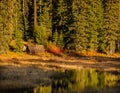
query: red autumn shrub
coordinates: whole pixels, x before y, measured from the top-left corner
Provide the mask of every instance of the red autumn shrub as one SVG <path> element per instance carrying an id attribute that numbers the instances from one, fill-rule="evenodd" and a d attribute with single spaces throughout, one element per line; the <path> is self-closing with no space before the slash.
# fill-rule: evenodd
<path id="1" fill-rule="evenodd" d="M 49 45 L 47 48 L 48 51 L 56 55 L 62 55 L 63 53 L 62 49 L 59 47 L 55 45 Z"/>

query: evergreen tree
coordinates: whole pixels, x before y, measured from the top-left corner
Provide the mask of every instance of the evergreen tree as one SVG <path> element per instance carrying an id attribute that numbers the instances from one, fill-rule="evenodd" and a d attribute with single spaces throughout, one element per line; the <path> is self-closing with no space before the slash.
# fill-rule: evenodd
<path id="1" fill-rule="evenodd" d="M 105 28 L 104 26 L 105 34 L 104 32 L 105 36 L 106 43 L 105 41 L 106 45 L 106 49 L 107 53 L 110 53 L 111 54 L 115 52 L 115 47 L 116 49 L 115 42 L 118 38 L 116 37 L 120 34 L 118 33 L 117 33 L 119 29 L 119 20 L 118 22 L 119 16 L 119 0 L 105 0 Z"/>
<path id="2" fill-rule="evenodd" d="M 44 40 L 45 38 L 44 43 L 46 45 L 49 38 L 51 34 L 51 9 L 52 1 L 50 0 L 47 1 L 43 0 L 38 0 L 37 3 L 37 29 L 35 33 L 36 35 L 34 36 L 35 38 L 36 43 L 41 44 L 43 44 L 43 41 L 42 43 L 41 38 L 37 38 L 39 37 L 42 36 L 43 38 Z M 37 32 L 38 33 L 42 33 L 38 35 L 41 35 L 39 36 L 38 36 Z M 38 37 L 35 36 L 37 35 Z"/>
<path id="3" fill-rule="evenodd" d="M 37 4 L 36 0 L 33 0 L 34 4 L 34 33 L 36 31 L 37 23 L 37 6 L 36 2 Z"/>
<path id="4" fill-rule="evenodd" d="M 61 31 L 59 35 L 58 31 L 55 31 L 53 35 L 53 43 L 54 43 L 61 48 L 65 47 L 64 46 L 63 37 L 63 33 Z"/>
<path id="5" fill-rule="evenodd" d="M 61 32 L 62 34 L 63 32 L 62 36 L 63 34 L 62 38 L 63 37 L 64 48 L 68 46 L 68 43 L 70 46 L 69 42 L 70 44 L 72 40 L 71 34 L 73 30 L 72 25 L 73 21 L 72 16 L 72 1 L 74 0 L 60 0 L 56 1 L 58 0 L 53 0 L 53 9 L 52 13 L 53 11 L 52 16 L 52 31 L 53 35 L 57 30 L 60 37 Z"/>
<path id="6" fill-rule="evenodd" d="M 1 0 L 0 3 L 0 52 L 2 53 L 3 51 L 3 53 L 7 51 L 9 48 L 9 44 L 12 38 L 12 34 L 14 29 L 14 6 L 15 0 L 10 1 L 12 0 Z"/>
<path id="7" fill-rule="evenodd" d="M 78 51 L 83 51 L 87 49 L 87 45 L 88 41 L 87 39 L 88 35 L 86 32 L 88 23 L 87 25 L 87 16 L 86 18 L 87 11 L 87 7 L 86 9 L 87 4 L 86 4 L 85 0 L 74 0 L 73 3 L 73 8 L 72 12 L 73 10 L 74 20 L 74 25 L 75 33 L 74 38 L 75 50 Z"/>
<path id="8" fill-rule="evenodd" d="M 28 0 L 22 0 L 22 16 L 23 22 L 22 23 L 24 27 L 24 39 L 27 41 L 29 38 L 29 29 L 28 31 L 29 27 L 29 19 L 28 21 L 29 13 L 29 5 L 30 1 Z"/>
<path id="9" fill-rule="evenodd" d="M 62 27 L 63 25 L 62 30 L 63 30 L 60 34 L 62 33 L 63 35 L 63 42 L 64 40 L 63 44 L 64 42 L 64 48 L 69 48 L 73 49 L 73 45 L 74 47 L 73 43 L 73 39 L 74 39 L 73 35 L 75 34 L 74 31 L 74 27 L 73 22 L 74 24 L 73 14 L 72 10 L 73 0 L 63 0 L 64 2 L 63 1 L 64 9 L 63 7 L 64 10 L 62 14 L 63 17 L 62 22 L 63 20 Z"/>
<path id="10" fill-rule="evenodd" d="M 23 43 L 24 40 L 27 41 L 31 38 L 34 42 L 34 43 L 46 45 L 50 40 L 56 43 L 56 45 L 62 48 L 68 48 L 73 49 L 77 51 L 93 51 L 106 52 L 111 54 L 116 52 L 120 52 L 120 1 L 118 0 L 1 0 L 0 3 L 0 53 L 5 53 L 9 48 L 10 42 L 14 40 L 16 44 L 14 46 L 14 51 L 22 51 Z"/>
<path id="11" fill-rule="evenodd" d="M 32 40 L 33 42 L 34 40 L 34 31 L 35 33 L 34 28 L 34 4 L 33 0 L 29 0 L 28 3 L 28 9 L 29 7 L 28 11 L 27 15 L 28 13 L 28 19 L 27 17 L 28 23 L 28 31 L 27 29 L 26 34 L 24 34 L 25 36 L 26 41 Z"/>
<path id="12" fill-rule="evenodd" d="M 0 13 L 0 17 L 1 17 L 0 19 L 1 23 L 0 21 L 1 29 L 0 27 L 1 31 L 1 34 L 0 32 L 1 37 L 0 38 L 1 38 L 0 42 L 1 46 L 0 44 L 1 48 L 2 46 L 1 50 L 3 51 L 7 51 L 9 47 L 9 45 L 12 40 L 16 40 L 15 50 L 16 48 L 18 52 L 21 48 L 22 46 L 21 42 L 22 40 L 22 35 L 23 29 L 22 31 L 23 26 L 22 25 L 21 14 L 20 9 L 21 11 L 21 0 L 2 0 L 0 3 L 1 6 L 0 7 L 1 12 Z"/>
<path id="13" fill-rule="evenodd" d="M 63 37 L 63 33 L 61 31 L 60 34 L 58 38 L 57 45 L 61 48 L 65 47 L 64 46 Z"/>
<path id="14" fill-rule="evenodd" d="M 73 11 L 74 17 L 75 23 L 74 21 L 75 29 L 75 41 L 74 39 L 75 45 L 75 49 L 78 51 L 96 51 L 98 47 L 98 36 L 101 31 L 102 31 L 103 21 L 103 12 L 102 1 L 100 0 L 94 0 L 96 1 L 88 0 L 77 0 L 77 1 L 75 0 L 73 4 Z"/>
<path id="15" fill-rule="evenodd" d="M 36 32 L 34 32 L 34 35 L 35 41 L 38 45 L 39 44 L 46 46 L 47 44 L 47 38 L 48 40 L 46 29 L 42 24 L 41 26 L 37 27 Z"/>
<path id="16" fill-rule="evenodd" d="M 14 47 L 14 51 L 21 52 L 23 48 L 23 34 L 24 28 L 22 22 L 22 10 L 21 12 L 22 9 L 21 0 L 16 1 L 18 0 L 14 0 L 14 28 L 12 36 L 13 34 L 12 39 L 13 40 L 17 41 L 16 42 L 15 46 Z"/>
<path id="17" fill-rule="evenodd" d="M 120 1 L 119 3 L 119 13 L 118 17 L 119 25 L 119 29 L 117 33 L 118 35 L 116 42 L 116 52 L 119 52 L 120 54 Z"/>
<path id="18" fill-rule="evenodd" d="M 59 36 L 58 31 L 55 31 L 52 38 L 54 43 L 57 44 L 58 38 L 58 34 Z"/>
<path id="19" fill-rule="evenodd" d="M 88 12 L 88 18 L 87 16 L 88 20 L 88 32 L 87 30 L 88 36 L 88 50 L 93 51 L 97 51 L 99 41 L 98 43 L 98 41 L 100 37 L 98 38 L 99 33 L 102 33 L 103 29 L 103 11 L 102 0 L 93 0 L 95 1 L 90 0 L 86 3 L 88 3 L 88 9 L 87 14 Z"/>

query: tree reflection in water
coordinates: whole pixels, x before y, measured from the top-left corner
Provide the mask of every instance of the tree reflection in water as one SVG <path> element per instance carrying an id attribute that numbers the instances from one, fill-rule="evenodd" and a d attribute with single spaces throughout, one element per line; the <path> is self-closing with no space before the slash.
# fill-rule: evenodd
<path id="1" fill-rule="evenodd" d="M 14 91 L 10 92 L 11 91 L 7 92 L 1 92 L 0 90 L 0 93 L 119 93 L 120 91 L 120 76 L 119 72 L 118 74 L 111 73 L 100 71 L 98 71 L 94 69 L 83 69 L 79 70 L 65 70 L 59 73 L 61 74 L 65 77 L 61 78 L 58 78 L 58 77 L 59 76 L 55 76 L 53 77 L 57 77 L 57 78 L 54 78 L 52 83 L 48 85 L 40 85 L 37 87 L 33 89 L 23 91 L 19 92 L 21 91 L 13 92 Z"/>
<path id="2" fill-rule="evenodd" d="M 119 84 L 118 86 L 119 75 L 109 74 L 111 73 L 97 71 L 93 69 L 86 70 L 80 69 L 82 70 L 67 70 L 64 72 L 67 76 L 68 77 L 59 80 L 55 80 L 52 85 L 52 93 L 74 93 L 72 92 L 79 93 L 85 93 L 83 92 L 87 93 L 85 92 L 89 93 L 87 92 L 94 93 L 99 93 L 99 91 L 107 89 L 109 92 L 109 88 L 111 88 L 117 86 L 118 88 Z M 112 93 L 114 93 L 113 91 Z M 117 93 L 116 91 L 115 93 Z"/>
<path id="3" fill-rule="evenodd" d="M 38 87 L 33 90 L 35 90 L 34 93 L 52 93 L 52 90 L 51 85 L 46 85 L 48 86 L 38 86 Z"/>
<path id="4" fill-rule="evenodd" d="M 63 72 L 66 76 L 66 77 L 59 79 L 54 80 L 51 85 L 45 86 L 40 86 L 36 88 L 36 93 L 118 93 L 119 90 L 120 92 L 119 86 L 120 88 L 120 85 L 118 81 L 120 81 L 120 75 L 117 75 L 110 73 L 99 71 L 92 69 L 84 70 L 86 69 L 82 69 L 80 70 L 66 70 Z"/>

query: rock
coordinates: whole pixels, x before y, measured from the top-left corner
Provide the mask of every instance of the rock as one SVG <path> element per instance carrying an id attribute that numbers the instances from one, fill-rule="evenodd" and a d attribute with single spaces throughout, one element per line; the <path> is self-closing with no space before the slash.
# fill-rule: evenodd
<path id="1" fill-rule="evenodd" d="M 45 49 L 43 45 L 28 45 L 26 48 L 27 53 L 30 54 L 38 54 L 46 52 L 45 51 Z"/>

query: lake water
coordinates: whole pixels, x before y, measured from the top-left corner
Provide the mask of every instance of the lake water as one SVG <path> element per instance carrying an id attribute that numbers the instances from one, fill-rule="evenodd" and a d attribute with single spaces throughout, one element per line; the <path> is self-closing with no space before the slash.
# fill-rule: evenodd
<path id="1" fill-rule="evenodd" d="M 39 85 L 36 87 L 32 89 L 31 87 L 31 89 L 15 90 L 4 91 L 0 92 L 1 93 L 120 93 L 120 73 L 116 72 L 107 72 L 99 71 L 94 69 L 90 69 L 84 70 L 86 69 L 83 69 L 79 70 L 66 70 L 58 72 L 64 77 L 58 77 L 56 76 L 52 77 L 52 81 L 53 80 L 51 84 L 47 85 Z"/>

